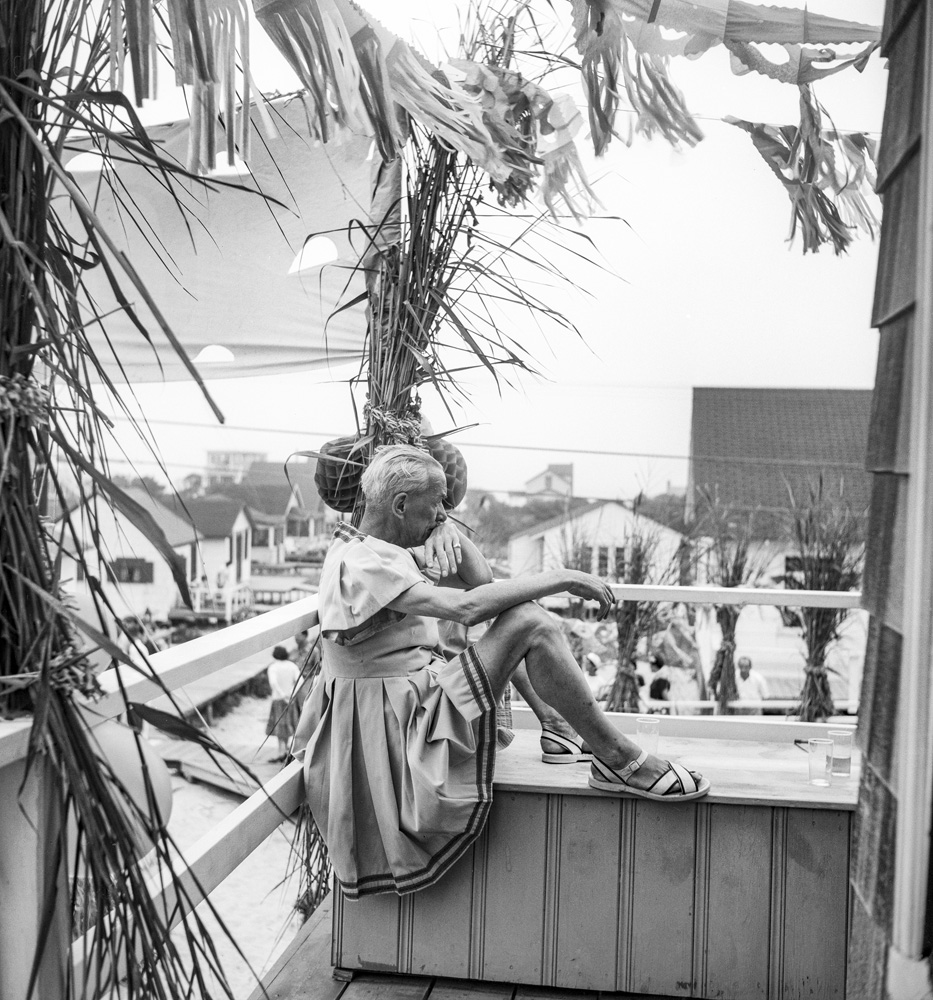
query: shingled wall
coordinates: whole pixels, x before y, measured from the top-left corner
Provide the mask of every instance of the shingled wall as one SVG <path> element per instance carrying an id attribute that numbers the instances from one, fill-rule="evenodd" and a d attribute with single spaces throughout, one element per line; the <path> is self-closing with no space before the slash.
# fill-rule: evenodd
<path id="1" fill-rule="evenodd" d="M 871 615 L 860 711 L 860 737 L 864 753 L 851 874 L 854 901 L 848 964 L 849 998 L 884 998 L 888 947 L 891 941 L 894 878 L 894 837 L 898 807 L 891 780 L 902 650 L 904 569 L 907 501 L 911 341 L 914 327 L 918 247 L 918 212 L 924 65 L 933 55 L 924 51 L 924 18 L 930 6 L 920 0 L 888 0 L 882 39 L 882 54 L 889 59 L 889 81 L 879 161 L 878 191 L 883 196 L 884 216 L 872 322 L 881 336 L 867 452 L 867 467 L 873 477 L 863 602 Z"/>

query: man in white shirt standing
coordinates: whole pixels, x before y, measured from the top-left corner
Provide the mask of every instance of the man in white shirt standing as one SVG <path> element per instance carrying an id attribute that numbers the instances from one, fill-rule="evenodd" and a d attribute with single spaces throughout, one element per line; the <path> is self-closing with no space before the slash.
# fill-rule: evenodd
<path id="1" fill-rule="evenodd" d="M 740 701 L 754 701 L 759 703 L 759 707 L 752 708 L 747 707 L 740 710 L 740 714 L 747 714 L 762 715 L 762 709 L 760 705 L 768 696 L 767 684 L 762 676 L 752 669 L 752 660 L 746 656 L 741 656 L 737 662 L 739 675 L 736 679 L 737 696 Z"/>

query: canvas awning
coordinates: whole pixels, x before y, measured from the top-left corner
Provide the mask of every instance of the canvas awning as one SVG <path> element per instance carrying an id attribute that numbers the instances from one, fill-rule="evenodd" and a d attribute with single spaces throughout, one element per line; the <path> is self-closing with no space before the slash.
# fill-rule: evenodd
<path id="1" fill-rule="evenodd" d="M 254 105 L 251 110 L 254 128 L 249 170 L 224 172 L 219 176 L 277 199 L 285 208 L 243 191 L 223 187 L 208 191 L 188 179 L 177 182 L 191 214 L 184 217 L 159 178 L 134 162 L 115 164 L 119 182 L 138 207 L 142 226 L 136 226 L 99 176 L 100 159 L 86 154 L 70 167 L 92 205 L 137 271 L 191 358 L 210 348 L 196 366 L 206 379 L 312 369 L 359 359 L 365 331 L 365 316 L 362 304 L 328 319 L 339 304 L 351 300 L 363 290 L 362 278 L 349 272 L 366 242 L 357 229 L 352 244 L 347 229 L 353 219 L 367 223 L 371 196 L 372 138 L 364 134 L 323 145 L 311 139 L 305 103 L 299 95 L 273 100 L 270 111 L 280 135 L 270 140 Z M 106 332 L 113 349 L 94 325 L 88 329 L 100 357 L 115 371 L 118 356 L 129 381 L 177 380 L 190 377 L 128 281 L 124 289 L 153 333 L 154 350 L 117 304 L 101 266 L 84 273 L 101 313 L 107 313 Z M 187 156 L 189 120 L 146 129 L 152 141 L 183 165 Z M 338 263 L 297 267 L 306 237 L 322 231 L 334 242 Z"/>

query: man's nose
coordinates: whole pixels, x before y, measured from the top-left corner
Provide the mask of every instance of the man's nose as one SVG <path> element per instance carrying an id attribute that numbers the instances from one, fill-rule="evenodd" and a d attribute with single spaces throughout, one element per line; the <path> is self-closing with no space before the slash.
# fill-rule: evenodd
<path id="1" fill-rule="evenodd" d="M 445 510 L 441 509 L 437 512 L 436 521 L 438 524 L 443 523 L 447 520 L 447 514 Z"/>

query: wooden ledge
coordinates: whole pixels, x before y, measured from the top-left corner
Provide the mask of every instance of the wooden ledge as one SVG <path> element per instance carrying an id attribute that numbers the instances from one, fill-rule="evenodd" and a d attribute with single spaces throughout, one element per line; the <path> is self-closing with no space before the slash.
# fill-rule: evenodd
<path id="1" fill-rule="evenodd" d="M 735 740 L 693 737 L 674 737 L 661 735 L 658 754 L 699 771 L 711 780 L 712 790 L 703 802 L 721 804 L 778 806 L 854 811 L 858 795 L 860 754 L 853 749 L 852 774 L 848 781 L 827 787 L 809 785 L 807 753 L 788 738 L 784 740 Z M 538 732 L 517 729 L 512 746 L 497 752 L 494 786 L 498 791 L 528 792 L 606 797 L 606 793 L 590 788 L 587 783 L 590 765 L 581 763 L 561 765 L 544 764 L 541 760 Z"/>

